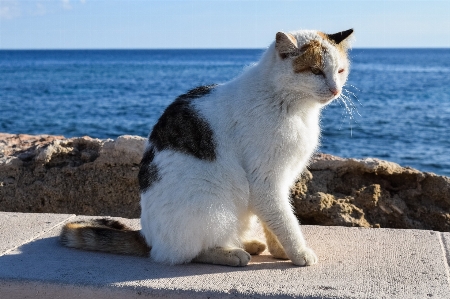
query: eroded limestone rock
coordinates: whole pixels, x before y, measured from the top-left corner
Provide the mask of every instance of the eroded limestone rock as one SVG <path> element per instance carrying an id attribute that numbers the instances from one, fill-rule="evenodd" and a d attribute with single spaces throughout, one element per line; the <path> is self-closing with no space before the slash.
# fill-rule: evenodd
<path id="1" fill-rule="evenodd" d="M 370 158 L 361 160 L 351 159 L 344 159 L 329 155 L 321 154 L 315 156 L 308 170 L 301 177 L 292 190 L 293 202 L 300 220 L 305 224 L 334 225 L 372 227 L 407 228 L 428 229 L 443 231 L 450 231 L 450 178 L 420 171 L 407 167 L 402 167 L 395 163 Z"/>
<path id="2" fill-rule="evenodd" d="M 137 136 L 121 136 L 115 140 L 108 139 L 103 140 L 86 137 L 65 139 L 61 137 L 43 135 L 39 136 L 0 134 L 0 210 L 5 211 L 62 213 L 71 213 L 87 215 L 105 215 L 130 217 L 139 217 L 139 196 L 137 178 L 138 167 L 144 146 L 145 139 Z"/>

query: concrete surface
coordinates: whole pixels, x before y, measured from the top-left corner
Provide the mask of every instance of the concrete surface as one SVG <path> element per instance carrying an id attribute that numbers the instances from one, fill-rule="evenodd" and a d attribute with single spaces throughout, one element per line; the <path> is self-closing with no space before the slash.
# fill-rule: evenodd
<path id="1" fill-rule="evenodd" d="M 241 268 L 195 264 L 168 266 L 154 263 L 149 259 L 75 250 L 60 246 L 57 238 L 61 225 L 66 221 L 81 218 L 73 215 L 51 214 L 28 214 L 0 212 L 0 298 L 164 298 L 386 298 L 450 298 L 450 280 L 448 259 L 450 255 L 450 234 L 431 231 L 308 226 L 302 226 L 307 240 L 319 257 L 319 264 L 309 267 L 295 267 L 288 261 L 274 260 L 266 252 L 259 256 L 254 256 L 249 266 Z M 137 228 L 139 224 L 137 218 L 125 221 Z"/>

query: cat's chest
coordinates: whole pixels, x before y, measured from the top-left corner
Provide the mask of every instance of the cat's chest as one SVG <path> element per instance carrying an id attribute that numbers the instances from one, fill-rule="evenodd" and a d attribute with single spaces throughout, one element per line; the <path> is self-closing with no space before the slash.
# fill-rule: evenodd
<path id="1" fill-rule="evenodd" d="M 288 119 L 280 125 L 278 134 L 280 138 L 279 142 L 282 144 L 287 154 L 296 154 L 302 156 L 311 154 L 317 146 L 319 139 L 320 131 L 318 119 L 316 121 L 309 119 L 305 120 L 305 119 L 298 116 L 296 117 L 292 117 Z"/>
<path id="2" fill-rule="evenodd" d="M 292 118 L 274 126 L 268 126 L 261 130 L 255 131 L 253 135 L 249 132 L 246 139 L 243 143 L 245 146 L 241 148 L 244 159 L 244 168 L 248 170 L 261 169 L 262 173 L 270 174 L 271 173 L 275 174 L 283 179 L 283 181 L 290 182 L 296 178 L 297 176 L 305 167 L 318 144 L 320 131 L 318 123 L 309 122 L 305 123 L 301 118 Z"/>
<path id="3" fill-rule="evenodd" d="M 267 156 L 268 161 L 277 161 L 281 160 L 287 163 L 294 163 L 308 159 L 317 146 L 319 139 L 320 131 L 318 119 L 315 122 L 314 119 L 305 119 L 299 116 L 292 116 L 281 121 L 275 122 L 267 121 L 267 125 L 250 129 L 246 137 L 253 145 L 255 151 Z"/>

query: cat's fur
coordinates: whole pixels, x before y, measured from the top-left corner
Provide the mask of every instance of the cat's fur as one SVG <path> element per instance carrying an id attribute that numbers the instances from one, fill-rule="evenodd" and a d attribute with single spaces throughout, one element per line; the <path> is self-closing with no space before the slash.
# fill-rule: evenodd
<path id="1" fill-rule="evenodd" d="M 139 179 L 141 194 L 141 232 L 133 231 L 114 222 L 105 221 L 68 223 L 63 229 L 61 240 L 65 246 L 129 254 L 148 255 L 149 249 L 152 260 L 170 264 L 186 263 L 191 261 L 238 266 L 244 266 L 250 261 L 250 254 L 258 254 L 264 250 L 264 243 L 246 240 L 245 233 L 250 227 L 252 217 L 256 215 L 263 224 L 269 250 L 273 256 L 290 260 L 297 266 L 311 265 L 317 262 L 317 257 L 306 244 L 290 203 L 289 189 L 305 167 L 318 145 L 320 132 L 319 121 L 321 108 L 339 96 L 348 76 L 347 39 L 354 30 L 328 35 L 320 32 L 304 30 L 290 33 L 277 33 L 275 42 L 265 52 L 258 64 L 250 67 L 239 77 L 225 84 L 199 87 L 177 98 L 165 111 L 150 134 L 140 168 Z"/>

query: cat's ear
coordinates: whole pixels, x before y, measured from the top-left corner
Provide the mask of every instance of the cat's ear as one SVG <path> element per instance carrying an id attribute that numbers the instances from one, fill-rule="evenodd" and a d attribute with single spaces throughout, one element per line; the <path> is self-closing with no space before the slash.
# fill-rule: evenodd
<path id="1" fill-rule="evenodd" d="M 327 35 L 329 39 L 333 41 L 337 44 L 339 44 L 346 39 L 353 33 L 353 29 L 349 29 L 349 30 L 344 31 L 333 34 L 329 34 Z"/>
<path id="2" fill-rule="evenodd" d="M 295 55 L 299 53 L 299 50 L 297 45 L 297 41 L 294 36 L 288 33 L 280 32 L 276 33 L 276 38 L 275 47 L 279 54 L 282 59 L 286 58 L 290 56 Z"/>

